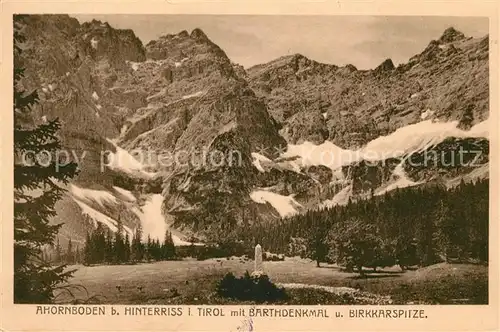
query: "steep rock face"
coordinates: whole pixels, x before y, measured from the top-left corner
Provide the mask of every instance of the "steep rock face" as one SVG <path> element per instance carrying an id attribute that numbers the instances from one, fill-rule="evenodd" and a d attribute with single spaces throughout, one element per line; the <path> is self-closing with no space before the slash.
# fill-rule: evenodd
<path id="1" fill-rule="evenodd" d="M 281 132 L 284 138 L 291 144 L 299 144 L 308 141 L 317 144 L 321 144 L 328 138 L 329 134 L 326 124 L 326 115 L 322 114 L 320 108 L 315 112 L 300 112 L 289 118 L 287 125 Z"/>
<path id="2" fill-rule="evenodd" d="M 461 32 L 458 31 L 452 27 L 448 27 L 450 28 L 447 28 L 439 39 L 439 41 L 446 43 L 449 43 L 465 39 L 465 35 Z"/>
<path id="3" fill-rule="evenodd" d="M 184 31 L 174 35 L 167 35 L 146 45 L 148 59 L 144 62 L 131 64 L 133 70 L 128 80 L 121 80 L 118 84 L 125 86 L 134 83 L 150 93 L 146 98 L 149 105 L 138 109 L 126 119 L 118 143 L 130 149 L 151 149 L 168 154 L 166 165 L 157 166 L 165 179 L 163 194 L 165 198 L 163 209 L 176 226 L 189 233 L 209 237 L 222 232 L 212 230 L 243 222 L 244 218 L 255 220 L 258 204 L 250 200 L 250 192 L 256 184 L 256 170 L 251 162 L 251 153 L 265 147 L 267 157 L 276 157 L 280 147 L 286 147 L 286 142 L 278 133 L 276 124 L 267 112 L 266 105 L 259 101 L 243 79 L 242 72 L 234 73 L 233 65 L 222 50 L 210 41 L 201 30 L 196 29 L 190 34 Z M 244 215 L 252 210 L 252 217 Z"/>
<path id="4" fill-rule="evenodd" d="M 444 183 L 471 173 L 475 173 L 479 170 L 487 175 L 488 170 L 487 166 L 489 162 L 489 141 L 485 138 L 461 138 L 451 137 L 438 144 L 426 150 L 411 155 L 404 163 L 404 168 L 409 177 L 414 181 L 423 182 L 432 181 L 438 179 Z"/>
<path id="5" fill-rule="evenodd" d="M 394 170 L 401 160 L 394 158 L 390 158 L 385 160 L 376 162 L 368 162 L 365 160 L 346 166 L 342 168 L 346 180 L 350 181 L 352 188 L 352 195 L 365 194 L 376 189 L 385 183 L 389 182 L 393 176 Z"/>
<path id="6" fill-rule="evenodd" d="M 198 110 L 194 109 L 196 105 L 194 97 L 190 99 L 182 100 L 168 104 L 152 104 L 146 107 L 138 109 L 133 116 L 127 118 L 124 122 L 119 140 L 119 144 L 130 150 L 137 149 L 173 150 L 177 140 L 182 134 L 194 114 Z"/>
<path id="7" fill-rule="evenodd" d="M 130 87 L 138 86 L 144 89 L 147 96 L 147 103 L 168 103 L 187 96 L 204 93 L 211 86 L 232 78 L 237 79 L 232 64 L 225 54 L 218 46 L 211 42 L 200 29 L 195 29 L 190 35 L 186 30 L 174 35 L 170 34 L 161 37 L 157 40 L 150 41 L 145 47 L 147 60 L 143 62 L 129 62 L 130 71 L 133 75 L 121 77 L 117 85 Z"/>
<path id="8" fill-rule="evenodd" d="M 268 157 L 276 155 L 274 147 L 285 146 L 286 142 L 278 133 L 263 104 L 259 102 L 246 86 L 223 86 L 218 90 L 212 90 L 211 94 L 202 97 L 198 105 L 199 109 L 175 143 L 174 155 L 179 156 L 184 155 L 168 174 L 164 183 L 165 212 L 174 216 L 176 226 L 193 226 L 193 218 L 197 219 L 194 229 L 200 234 L 208 236 L 213 235 L 208 230 L 213 229 L 213 223 L 226 227 L 243 222 L 245 210 L 256 208 L 255 203 L 250 200 L 250 192 L 256 185 L 257 171 L 252 163 L 251 152 L 265 146 L 268 150 Z M 247 216 L 252 222 L 256 220 Z"/>
<path id="9" fill-rule="evenodd" d="M 37 90 L 40 101 L 33 110 L 32 117 L 33 125 L 59 118 L 62 126 L 60 133 L 62 148 L 60 153 L 79 163 L 80 174 L 74 179 L 62 201 L 55 205 L 58 213 L 53 222 L 65 222 L 61 232 L 61 241 L 63 245 L 69 238 L 78 243 L 83 243 L 86 233 L 99 222 L 111 228 L 116 227 L 118 218 L 130 230 L 136 227 L 139 221 L 137 216 L 125 207 L 125 203 L 114 196 L 113 187 L 118 179 L 126 177 L 129 182 L 141 182 L 140 178 L 136 180 L 128 174 L 120 174 L 106 166 L 106 154 L 116 154 L 117 149 L 107 138 L 117 136 L 119 131 L 116 120 L 118 114 L 113 113 L 113 109 L 108 110 L 103 96 L 111 77 L 121 75 L 123 69 L 127 68 L 126 61 L 133 60 L 144 60 L 145 54 L 141 43 L 131 31 L 123 31 L 112 29 L 109 25 L 96 21 L 80 25 L 77 20 L 66 15 L 35 15 L 22 17 L 19 22 L 27 42 L 22 44 L 23 51 L 20 58 L 15 59 L 16 65 L 25 68 L 25 77 L 21 83 L 27 90 Z M 104 196 L 109 198 L 111 203 L 101 205 L 98 197 Z M 86 193 L 84 198 L 78 196 L 74 193 Z"/>
<path id="10" fill-rule="evenodd" d="M 196 28 L 189 35 L 186 30 L 175 35 L 169 34 L 152 41 L 146 45 L 147 54 L 147 58 L 153 60 L 166 60 L 173 61 L 172 77 L 179 79 L 192 77 L 193 75 L 200 74 L 204 72 L 217 72 L 223 76 L 234 76 L 233 68 L 231 63 L 222 49 L 221 49 L 208 38 L 201 29 Z"/>
<path id="11" fill-rule="evenodd" d="M 189 161 L 184 165 L 177 165 L 174 170 L 165 180 L 163 193 L 166 199 L 163 206 L 165 214 L 174 216 L 174 225 L 180 228 L 186 228 L 200 235 L 210 237 L 215 234 L 210 229 L 229 229 L 241 222 L 239 211 L 251 206 L 249 194 L 254 183 L 255 171 L 248 156 L 250 155 L 250 146 L 233 127 L 215 137 L 208 146 L 206 154 L 200 155 L 194 163 Z M 238 154 L 232 154 L 235 150 Z"/>
<path id="12" fill-rule="evenodd" d="M 321 64 L 299 55 L 283 57 L 265 64 L 255 66 L 247 70 L 251 85 L 259 96 L 266 100 L 271 115 L 286 128 L 294 127 L 293 116 L 297 113 L 313 114 L 321 105 L 321 112 L 327 114 L 327 125 L 330 141 L 344 148 L 358 148 L 376 137 L 390 133 L 398 128 L 421 120 L 422 114 L 428 111 L 436 118 L 447 121 L 461 119 L 467 105 L 473 105 L 474 124 L 485 120 L 488 116 L 488 38 L 466 38 L 459 32 L 451 28 L 446 30 L 439 40 L 432 41 L 424 51 L 409 59 L 408 63 L 400 65 L 396 68 L 389 58 L 374 70 L 364 71 L 356 70 L 354 66 L 338 67 L 333 65 Z"/>
<path id="13" fill-rule="evenodd" d="M 123 122 L 124 130 L 119 140 L 129 148 L 143 147 L 151 144 L 154 148 L 175 149 L 185 149 L 192 146 L 207 144 L 221 128 L 238 117 L 238 121 L 259 126 L 257 127 L 247 126 L 252 130 L 265 131 L 262 142 L 254 141 L 260 139 L 258 135 L 246 135 L 254 144 L 264 144 L 272 146 L 281 139 L 274 128 L 275 124 L 269 121 L 266 108 L 254 95 L 250 89 L 245 88 L 246 84 L 233 70 L 233 65 L 222 50 L 216 45 L 199 29 L 194 29 L 190 35 L 186 30 L 176 34 L 168 34 L 150 42 L 146 46 L 147 61 L 140 63 L 130 63 L 132 70 L 130 75 L 116 83 L 126 89 L 134 86 L 142 90 L 145 101 L 140 108 Z M 210 111 L 217 115 L 213 116 Z M 269 135 L 274 137 L 268 139 Z"/>
<path id="14" fill-rule="evenodd" d="M 261 147 L 266 147 L 265 154 L 273 155 L 274 148 L 280 146 L 286 146 L 286 142 L 278 133 L 274 123 L 267 112 L 265 105 L 256 98 L 252 91 L 244 85 L 230 82 L 216 90 L 214 89 L 212 94 L 202 97 L 207 99 L 202 107 L 200 102 L 198 112 L 192 119 L 183 134 L 177 142 L 176 149 L 186 149 L 190 147 L 201 147 L 206 146 L 218 135 L 222 132 L 228 131 L 234 128 L 249 143 L 251 151 L 255 151 Z"/>
<path id="15" fill-rule="evenodd" d="M 59 118 L 62 125 L 61 135 L 63 146 L 70 155 L 82 156 L 86 150 L 85 157 L 82 161 L 81 173 L 78 179 L 84 181 L 88 177 L 95 177 L 106 182 L 106 176 L 100 170 L 100 151 L 108 150 L 114 152 L 114 147 L 105 138 L 115 136 L 118 130 L 110 114 L 104 112 L 99 100 L 99 96 L 96 90 L 101 91 L 98 82 L 93 74 L 96 63 L 89 54 L 85 54 L 81 47 L 82 37 L 91 26 L 81 27 L 76 20 L 64 15 L 42 15 L 40 16 L 25 16 L 22 22 L 23 32 L 27 38 L 21 60 L 17 59 L 19 65 L 26 68 L 26 76 L 22 83 L 28 90 L 35 89 L 39 92 L 40 103 L 34 110 L 33 122 L 36 123 Z M 119 37 L 114 41 L 119 44 Z"/>
<path id="16" fill-rule="evenodd" d="M 395 67 L 391 59 L 386 59 L 377 67 L 375 68 L 374 72 L 378 74 L 382 74 L 385 73 L 390 72 L 395 69 Z"/>
<path id="17" fill-rule="evenodd" d="M 78 57 L 83 58 L 89 55 L 95 60 L 104 59 L 113 65 L 118 66 L 123 66 L 126 61 L 144 61 L 146 57 L 144 48 L 141 41 L 137 38 L 132 30 L 117 30 L 112 28 L 108 23 L 95 20 L 91 22 L 86 22 L 81 25 L 80 33 L 79 51 Z"/>

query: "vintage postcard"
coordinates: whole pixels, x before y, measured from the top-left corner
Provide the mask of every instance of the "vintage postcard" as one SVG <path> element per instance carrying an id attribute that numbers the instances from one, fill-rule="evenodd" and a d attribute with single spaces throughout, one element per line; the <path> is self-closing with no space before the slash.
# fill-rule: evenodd
<path id="1" fill-rule="evenodd" d="M 490 2 L 414 4 L 410 2 L 358 4 L 319 2 L 224 3 L 190 2 L 36 4 L 5 2 L 2 8 L 2 101 L 5 111 L 2 126 L 2 270 L 0 328 L 6 331 L 326 331 L 373 330 L 408 331 L 497 331 L 498 326 L 498 5 Z"/>

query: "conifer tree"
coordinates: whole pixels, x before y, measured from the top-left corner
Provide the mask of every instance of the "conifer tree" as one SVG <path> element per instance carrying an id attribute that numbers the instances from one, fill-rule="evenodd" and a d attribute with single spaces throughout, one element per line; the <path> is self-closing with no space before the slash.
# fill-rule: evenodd
<path id="1" fill-rule="evenodd" d="M 101 263 L 105 262 L 106 244 L 105 231 L 103 226 L 99 221 L 96 228 L 91 237 L 92 238 L 93 246 L 92 244 L 94 259 L 96 263 Z"/>
<path id="2" fill-rule="evenodd" d="M 60 244 L 59 237 L 57 237 L 57 240 L 55 248 L 55 261 L 58 265 L 59 264 L 62 262 L 62 249 Z"/>
<path id="3" fill-rule="evenodd" d="M 147 261 L 151 260 L 152 258 L 152 243 L 153 243 L 151 239 L 150 235 L 148 235 L 147 240 L 145 252 L 145 257 Z"/>
<path id="4" fill-rule="evenodd" d="M 420 266 L 427 266 L 436 263 L 438 259 L 437 247 L 439 234 L 438 235 L 436 224 L 437 224 L 436 219 L 445 218 L 448 214 L 448 208 L 443 202 L 439 202 L 439 208 L 435 211 L 434 216 L 429 216 L 428 218 L 424 218 L 422 223 L 419 224 L 419 228 L 417 230 L 417 243 L 418 241 L 417 249 L 418 255 L 420 258 Z"/>
<path id="5" fill-rule="evenodd" d="M 49 221 L 56 213 L 54 209 L 55 203 L 62 197 L 64 190 L 59 184 L 66 184 L 77 172 L 77 166 L 74 162 L 56 166 L 59 161 L 54 158 L 55 153 L 60 147 L 60 142 L 57 134 L 60 128 L 60 121 L 56 119 L 40 125 L 33 125 L 30 120 L 32 107 L 38 103 L 38 96 L 36 91 L 25 91 L 21 82 L 24 75 L 24 70 L 21 66 L 22 45 L 26 39 L 22 31 L 24 15 L 14 15 L 14 95 L 13 101 L 14 123 L 14 303 L 50 303 L 53 298 L 53 289 L 64 282 L 73 274 L 69 271 L 64 273 L 65 266 L 52 267 L 41 259 L 42 246 L 53 244 L 54 239 L 61 225 L 50 225 Z M 42 156 L 41 151 L 48 151 L 44 155 L 52 158 L 37 158 L 33 156 Z"/>
<path id="6" fill-rule="evenodd" d="M 131 246 L 130 242 L 129 235 L 127 232 L 125 236 L 124 249 L 124 260 L 125 262 L 129 262 L 130 261 L 131 253 Z"/>
<path id="7" fill-rule="evenodd" d="M 79 246 L 78 243 L 75 249 L 74 260 L 75 264 L 80 264 L 81 262 L 81 255 Z"/>
<path id="8" fill-rule="evenodd" d="M 156 261 L 161 260 L 161 247 L 159 239 L 157 238 L 154 242 L 154 256 Z"/>
<path id="9" fill-rule="evenodd" d="M 114 254 L 114 258 L 116 263 L 119 263 L 124 262 L 125 258 L 125 245 L 123 235 L 123 225 L 120 219 L 121 218 L 118 218 L 117 223 L 117 230 L 115 233 Z"/>
<path id="10" fill-rule="evenodd" d="M 113 239 L 113 235 L 110 229 L 107 230 L 107 234 L 105 237 L 105 256 L 104 261 L 107 263 L 112 263 L 114 260 L 114 254 Z"/>
<path id="11" fill-rule="evenodd" d="M 86 237 L 84 249 L 84 254 L 83 261 L 85 265 L 89 265 L 94 263 L 93 247 L 92 238 L 89 232 L 87 232 Z"/>
<path id="12" fill-rule="evenodd" d="M 307 246 L 309 250 L 309 257 L 316 261 L 316 266 L 320 268 L 320 263 L 324 261 L 328 252 L 328 248 L 327 239 L 328 229 L 325 224 L 318 220 L 313 222 L 311 230 L 307 239 Z M 311 214 L 309 218 L 314 218 Z"/>
<path id="13" fill-rule="evenodd" d="M 172 236 L 171 232 L 167 230 L 165 233 L 165 237 L 164 242 L 162 246 L 162 259 L 168 260 L 174 258 L 175 256 L 175 247 Z"/>
<path id="14" fill-rule="evenodd" d="M 66 264 L 74 264 L 74 258 L 73 247 L 71 238 L 69 238 L 68 243 L 66 255 L 66 260 L 65 258 Z"/>
<path id="15" fill-rule="evenodd" d="M 144 257 L 144 247 L 141 241 L 142 235 L 142 228 L 140 224 L 139 224 L 135 231 L 134 236 L 132 240 L 132 247 L 131 251 L 132 260 L 137 261 L 141 261 Z"/>

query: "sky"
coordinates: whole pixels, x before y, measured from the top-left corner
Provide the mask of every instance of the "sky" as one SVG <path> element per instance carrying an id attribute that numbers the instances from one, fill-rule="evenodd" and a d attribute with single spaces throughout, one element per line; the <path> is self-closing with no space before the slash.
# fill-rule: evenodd
<path id="1" fill-rule="evenodd" d="M 132 29 L 144 44 L 168 33 L 177 33 L 183 30 L 190 32 L 195 28 L 201 28 L 211 40 L 222 48 L 233 62 L 240 64 L 247 68 L 260 63 L 265 63 L 281 56 L 299 53 L 311 59 L 340 66 L 351 64 L 360 69 L 373 69 L 387 58 L 391 58 L 395 65 L 406 62 L 409 58 L 423 50 L 432 39 L 438 39 L 446 28 L 452 26 L 467 36 L 482 37 L 488 34 L 488 18 L 474 17 L 360 16 L 281 16 L 261 15 L 257 16 L 245 15 L 74 15 L 81 23 L 95 19 L 108 22 L 113 28 Z"/>

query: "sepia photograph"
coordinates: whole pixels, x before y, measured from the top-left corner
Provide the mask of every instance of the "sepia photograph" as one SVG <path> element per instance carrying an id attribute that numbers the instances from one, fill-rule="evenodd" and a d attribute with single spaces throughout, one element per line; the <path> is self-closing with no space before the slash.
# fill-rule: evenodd
<path id="1" fill-rule="evenodd" d="M 129 305 L 127 315 L 141 315 L 145 305 L 156 305 L 160 316 L 182 316 L 182 307 L 158 307 L 166 305 L 273 305 L 268 314 L 285 306 L 316 306 L 293 312 L 296 317 L 325 316 L 324 305 L 489 305 L 490 149 L 490 114 L 489 19 L 485 17 L 443 16 L 393 16 L 105 14 L 21 14 L 13 16 L 13 212 L 13 303 L 39 305 L 40 310 L 71 310 L 79 305 Z M 203 316 L 218 316 L 218 309 L 206 308 Z M 41 307 L 45 304 L 69 305 L 62 307 Z M 391 310 L 380 314 L 391 319 Z"/>

